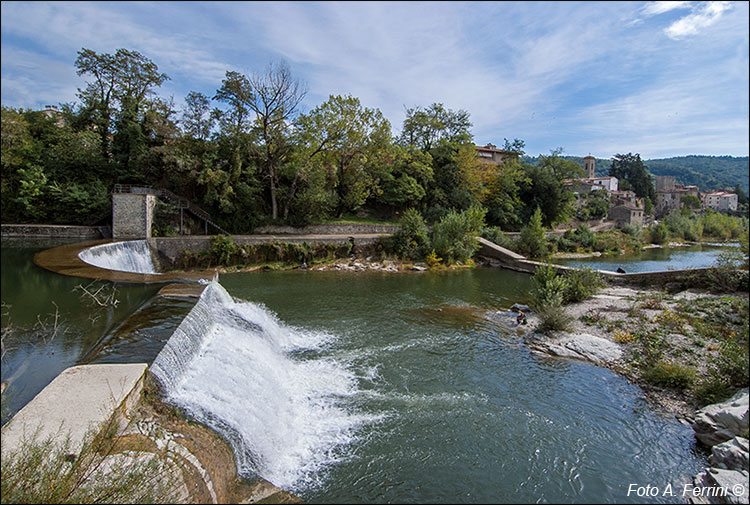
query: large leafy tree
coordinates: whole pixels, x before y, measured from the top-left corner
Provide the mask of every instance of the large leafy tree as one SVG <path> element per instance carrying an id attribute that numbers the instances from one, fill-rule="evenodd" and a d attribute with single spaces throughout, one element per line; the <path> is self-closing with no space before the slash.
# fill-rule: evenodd
<path id="1" fill-rule="evenodd" d="M 609 175 L 618 178 L 620 189 L 631 189 L 635 192 L 637 197 L 642 198 L 648 197 L 651 201 L 655 201 L 655 190 L 653 180 L 639 154 L 627 153 L 629 154 L 617 154 L 613 157 Z"/>
<path id="2" fill-rule="evenodd" d="M 454 111 L 450 109 L 446 109 L 442 103 L 435 103 L 425 108 L 419 106 L 407 109 L 400 139 L 400 144 L 414 146 L 424 151 L 428 151 L 437 145 L 442 139 L 451 143 L 463 144 L 471 142 L 473 138 L 469 130 L 472 125 L 469 112 L 462 110 Z"/>
<path id="3" fill-rule="evenodd" d="M 159 72 L 156 64 L 138 52 L 121 48 L 113 54 L 104 53 L 98 54 L 92 50 L 84 48 L 79 51 L 75 64 L 78 75 L 88 75 L 94 79 L 82 90 L 78 89 L 78 97 L 82 101 L 83 113 L 88 115 L 100 136 L 104 155 L 110 157 L 110 136 L 119 112 L 119 121 L 127 121 L 138 117 L 154 90 L 170 77 Z"/>

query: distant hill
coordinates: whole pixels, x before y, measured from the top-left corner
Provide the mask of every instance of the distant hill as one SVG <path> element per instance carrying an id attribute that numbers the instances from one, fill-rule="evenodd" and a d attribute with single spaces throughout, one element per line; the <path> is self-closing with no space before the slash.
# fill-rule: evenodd
<path id="1" fill-rule="evenodd" d="M 674 175 L 677 183 L 685 185 L 696 185 L 702 190 L 706 190 L 722 188 L 733 188 L 738 184 L 748 194 L 749 189 L 750 157 L 717 156 L 691 155 L 685 156 L 657 159 L 643 160 L 651 175 Z M 602 159 L 596 158 L 596 176 L 608 175 L 611 164 L 611 159 Z M 571 160 L 582 165 L 583 157 L 575 156 L 563 156 L 563 158 Z M 523 161 L 534 164 L 539 161 L 539 157 L 523 156 Z"/>

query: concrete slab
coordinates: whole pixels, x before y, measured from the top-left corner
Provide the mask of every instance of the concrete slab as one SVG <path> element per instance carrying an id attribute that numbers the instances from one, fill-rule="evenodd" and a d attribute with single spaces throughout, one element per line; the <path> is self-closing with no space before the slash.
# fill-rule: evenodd
<path id="1" fill-rule="evenodd" d="M 1 429 L 0 450 L 4 453 L 17 449 L 25 439 L 30 439 L 36 433 L 37 440 L 42 441 L 52 437 L 62 442 L 69 434 L 71 443 L 70 452 L 79 454 L 86 433 L 91 429 L 99 429 L 118 408 L 130 409 L 136 401 L 143 385 L 143 378 L 148 365 L 142 364 L 107 364 L 74 366 L 63 371 L 29 403 L 24 407 Z"/>

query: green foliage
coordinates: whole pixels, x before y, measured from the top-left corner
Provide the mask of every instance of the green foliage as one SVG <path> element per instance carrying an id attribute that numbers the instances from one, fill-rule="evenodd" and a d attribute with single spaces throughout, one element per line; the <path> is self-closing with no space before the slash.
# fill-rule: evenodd
<path id="1" fill-rule="evenodd" d="M 539 166 L 522 164 L 525 179 L 520 186 L 518 195 L 524 206 L 522 210 L 522 220 L 527 221 L 538 208 L 541 212 L 542 224 L 546 227 L 551 227 L 556 223 L 566 221 L 572 212 L 573 193 L 564 186 L 562 181 L 555 172 L 555 165 L 545 158 L 546 163 Z"/>
<path id="2" fill-rule="evenodd" d="M 436 253 L 448 263 L 465 262 L 470 259 L 479 247 L 476 237 L 484 225 L 484 218 L 486 211 L 481 206 L 475 205 L 462 212 L 451 211 L 437 223 L 433 227 L 431 235 L 431 243 Z"/>
<path id="3" fill-rule="evenodd" d="M 472 136 L 469 129 L 472 125 L 469 113 L 463 110 L 454 111 L 450 109 L 446 109 L 442 103 L 434 103 L 428 107 L 424 108 L 419 106 L 407 109 L 399 142 L 403 145 L 413 146 L 426 152 L 442 142 L 449 143 L 464 144 L 472 141 Z"/>
<path id="4" fill-rule="evenodd" d="M 483 227 L 479 235 L 483 238 L 499 246 L 512 250 L 514 246 L 513 240 L 506 234 L 502 231 L 500 227 L 495 226 Z"/>
<path id="5" fill-rule="evenodd" d="M 694 368 L 680 365 L 679 364 L 663 361 L 659 361 L 645 369 L 643 376 L 646 381 L 654 385 L 683 390 L 689 387 L 695 382 L 696 376 L 696 372 Z"/>
<path id="6" fill-rule="evenodd" d="M 538 327 L 539 332 L 560 331 L 569 331 L 574 320 L 565 309 L 565 293 L 569 286 L 567 279 L 557 274 L 557 267 L 548 264 L 538 266 L 532 279 L 532 305 L 541 322 Z"/>
<path id="7" fill-rule="evenodd" d="M 222 235 L 211 236 L 211 245 L 209 250 L 214 262 L 220 265 L 229 265 L 232 259 L 238 253 L 238 248 L 233 239 L 232 236 Z"/>
<path id="8" fill-rule="evenodd" d="M 604 280 L 597 271 L 590 268 L 569 270 L 566 275 L 567 285 L 564 292 L 564 303 L 575 303 L 583 301 L 592 297 L 604 286 Z"/>
<path id="9" fill-rule="evenodd" d="M 652 202 L 655 198 L 655 189 L 653 179 L 649 173 L 639 154 L 627 153 L 629 154 L 617 154 L 613 157 L 609 175 L 618 178 L 620 189 L 631 189 L 635 192 L 637 197 L 642 198 L 648 197 Z"/>
<path id="10" fill-rule="evenodd" d="M 667 226 L 662 222 L 655 226 L 648 229 L 651 243 L 659 245 L 667 243 L 669 239 L 669 232 Z"/>
<path id="11" fill-rule="evenodd" d="M 670 237 L 678 238 L 693 241 L 698 241 L 701 237 L 703 233 L 703 227 L 701 223 L 695 216 L 688 213 L 684 213 L 678 210 L 675 210 L 663 218 L 663 222 L 667 229 Z"/>
<path id="12" fill-rule="evenodd" d="M 542 225 L 542 216 L 541 211 L 538 207 L 531 217 L 527 225 L 522 228 L 519 239 L 518 246 L 519 251 L 524 255 L 530 258 L 539 258 L 546 257 L 549 253 L 548 245 L 546 240 L 544 227 Z"/>
<path id="13" fill-rule="evenodd" d="M 403 258 L 414 259 L 414 260 L 423 258 L 427 253 L 430 247 L 429 232 L 423 218 L 419 212 L 413 208 L 409 208 L 403 214 L 399 224 L 399 229 L 392 237 L 393 249 L 396 254 Z"/>
<path id="14" fill-rule="evenodd" d="M 743 233 L 748 230 L 748 223 L 747 218 L 738 218 L 710 210 L 707 210 L 700 219 L 700 223 L 702 224 L 703 236 L 721 240 L 738 239 Z"/>

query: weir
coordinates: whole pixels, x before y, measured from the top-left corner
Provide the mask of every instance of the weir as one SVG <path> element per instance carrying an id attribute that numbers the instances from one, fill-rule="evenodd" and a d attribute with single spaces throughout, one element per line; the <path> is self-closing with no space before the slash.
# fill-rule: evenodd
<path id="1" fill-rule="evenodd" d="M 174 333 L 153 363 L 150 369 L 161 385 L 166 401 L 182 408 L 198 421 L 221 433 L 233 448 L 239 474 L 246 476 L 259 476 L 284 489 L 294 489 L 311 479 L 316 479 L 323 468 L 337 460 L 337 449 L 351 442 L 358 427 L 371 419 L 348 410 L 339 401 L 358 393 L 356 376 L 338 361 L 317 355 L 333 336 L 287 327 L 263 306 L 235 299 L 215 280 L 206 286 L 197 304 Z"/>
<path id="2" fill-rule="evenodd" d="M 133 273 L 146 274 L 158 274 L 146 239 L 120 242 L 110 243 L 91 247 L 80 252 L 78 256 L 83 261 L 89 264 L 103 269 Z"/>

